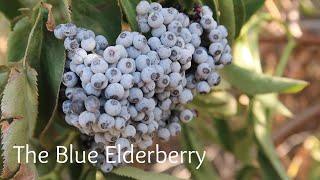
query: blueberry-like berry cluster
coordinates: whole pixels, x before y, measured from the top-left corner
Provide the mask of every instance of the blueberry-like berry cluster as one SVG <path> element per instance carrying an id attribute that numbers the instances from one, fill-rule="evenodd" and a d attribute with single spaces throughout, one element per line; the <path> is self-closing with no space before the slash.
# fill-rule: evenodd
<path id="1" fill-rule="evenodd" d="M 221 81 L 217 70 L 230 63 L 232 58 L 230 53 L 231 49 L 226 38 L 228 34 L 226 28 L 216 22 L 213 18 L 211 9 L 207 6 L 196 7 L 196 20 L 190 20 L 186 14 L 178 12 L 175 8 L 164 8 L 158 3 L 150 3 L 142 0 L 136 7 L 138 25 L 142 33 L 150 33 L 153 37 L 147 38 L 141 33 L 125 31 L 120 34 L 116 40 L 116 46 L 109 45 L 107 39 L 101 35 L 96 35 L 93 31 L 82 28 L 77 28 L 73 23 L 57 25 L 53 34 L 59 39 L 64 39 L 64 45 L 67 52 L 66 70 L 63 76 L 63 83 L 66 87 L 65 92 L 67 99 L 63 102 L 62 107 L 67 123 L 78 128 L 81 132 L 91 138 L 90 148 L 100 153 L 95 166 L 99 167 L 105 173 L 109 172 L 115 167 L 123 164 L 123 162 L 107 163 L 104 151 L 104 146 L 120 146 L 120 152 L 124 152 L 129 149 L 131 145 L 137 150 L 144 150 L 153 144 L 153 136 L 157 135 L 162 141 L 168 141 L 171 136 L 176 136 L 181 130 L 180 122 L 190 122 L 196 114 L 194 110 L 186 109 L 184 105 L 192 101 L 196 93 L 207 93 Z M 116 154 L 108 159 L 117 161 L 120 154 Z M 201 40 L 206 39 L 211 42 L 207 48 Z"/>

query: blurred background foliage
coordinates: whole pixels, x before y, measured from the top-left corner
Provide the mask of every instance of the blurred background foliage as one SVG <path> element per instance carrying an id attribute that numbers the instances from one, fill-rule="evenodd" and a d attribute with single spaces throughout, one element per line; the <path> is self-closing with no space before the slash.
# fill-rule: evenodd
<path id="1" fill-rule="evenodd" d="M 213 9 L 216 20 L 227 27 L 229 31 L 229 41 L 233 43 L 233 64 L 222 71 L 223 81 L 210 95 L 198 95 L 190 106 L 198 111 L 198 117 L 184 127 L 180 136 L 165 144 L 158 141 L 164 151 L 179 150 L 207 150 L 206 161 L 199 170 L 195 170 L 196 162 L 181 164 L 136 164 L 132 165 L 146 171 L 133 168 L 118 169 L 106 177 L 88 165 L 51 163 L 44 165 L 37 164 L 37 173 L 40 179 L 118 179 L 148 179 L 148 177 L 160 178 L 205 179 L 312 179 L 320 179 L 320 146 L 319 135 L 320 100 L 319 96 L 320 64 L 320 0 L 172 0 L 159 0 L 161 4 L 180 6 L 186 12 L 190 12 L 195 3 L 208 5 Z M 49 70 L 48 74 L 53 73 L 59 77 L 59 72 L 63 70 L 63 62 L 58 61 L 64 58 L 64 52 L 43 27 L 48 14 L 47 10 L 40 5 L 38 0 L 0 0 L 0 65 L 7 65 L 20 60 L 25 52 L 28 37 L 32 27 L 40 33 L 33 36 L 35 43 L 39 38 L 43 44 L 35 48 L 41 49 L 40 56 L 31 53 L 35 59 L 27 62 L 38 71 L 39 91 L 39 115 L 36 124 L 35 137 L 28 140 L 36 150 L 52 150 L 55 146 L 73 144 L 80 150 L 82 146 L 79 134 L 64 123 L 60 110 L 55 108 L 57 96 L 55 92 L 59 90 L 60 79 L 46 74 L 48 69 L 56 69 L 58 73 Z M 71 21 L 77 25 L 89 28 L 108 37 L 113 42 L 121 28 L 137 30 L 135 19 L 135 6 L 140 0 L 48 0 L 44 2 L 52 4 L 52 11 L 56 24 Z M 50 87 L 49 107 L 43 108 L 43 99 L 48 93 L 45 87 Z M 158 174 L 147 174 L 152 171 Z M 48 78 L 50 83 L 44 83 Z"/>

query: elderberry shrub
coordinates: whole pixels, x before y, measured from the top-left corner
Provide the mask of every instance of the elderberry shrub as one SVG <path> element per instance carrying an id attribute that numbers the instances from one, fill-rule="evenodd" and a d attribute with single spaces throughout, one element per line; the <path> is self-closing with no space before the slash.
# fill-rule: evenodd
<path id="1" fill-rule="evenodd" d="M 66 87 L 65 94 L 67 98 L 62 104 L 62 108 L 65 115 L 65 121 L 72 126 L 78 128 L 80 132 L 89 137 L 90 150 L 99 150 L 98 163 L 93 164 L 107 174 L 115 167 L 122 165 L 123 161 L 108 164 L 103 150 L 105 146 L 119 145 L 118 149 L 121 153 L 107 158 L 115 161 L 132 145 L 135 150 L 144 150 L 153 144 L 152 140 L 155 134 L 163 141 L 168 141 L 172 136 L 176 136 L 181 130 L 180 122 L 185 123 L 191 121 L 196 115 L 195 110 L 187 109 L 183 106 L 192 101 L 194 96 L 198 93 L 207 93 L 221 81 L 217 70 L 232 62 L 231 49 L 226 38 L 228 34 L 226 28 L 220 25 L 213 19 L 211 9 L 207 6 L 198 6 L 194 9 L 198 18 L 192 18 L 172 7 L 164 8 L 159 3 L 142 1 L 136 6 L 138 24 L 142 33 L 151 32 L 152 37 L 148 39 L 141 33 L 125 31 L 119 34 L 114 46 L 110 45 L 105 37 L 85 28 L 80 28 L 71 23 L 58 25 L 53 32 L 57 39 L 63 39 L 67 55 L 65 72 L 63 76 L 63 83 Z M 210 42 L 209 46 L 204 45 L 203 38 Z"/>

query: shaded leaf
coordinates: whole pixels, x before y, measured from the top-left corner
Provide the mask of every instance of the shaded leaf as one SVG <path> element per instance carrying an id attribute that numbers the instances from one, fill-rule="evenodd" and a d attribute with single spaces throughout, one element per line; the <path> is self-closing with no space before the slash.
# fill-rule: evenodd
<path id="1" fill-rule="evenodd" d="M 227 37 L 230 44 L 232 44 L 235 37 L 235 20 L 234 7 L 233 0 L 217 0 L 219 4 L 219 10 L 220 14 L 219 19 L 220 24 L 225 25 L 228 31 L 228 37 Z"/>
<path id="2" fill-rule="evenodd" d="M 215 115 L 223 116 L 223 117 L 235 115 L 237 112 L 237 102 L 233 95 L 225 91 L 219 91 L 217 92 L 213 91 L 213 92 L 207 95 L 197 95 L 189 106 L 195 108 L 201 113 L 209 114 L 210 116 Z"/>
<path id="3" fill-rule="evenodd" d="M 250 95 L 270 93 L 275 93 L 273 92 L 282 93 L 295 93 L 300 91 L 305 88 L 308 84 L 307 82 L 300 80 L 296 80 L 287 78 L 279 77 L 274 77 L 269 75 L 261 74 L 255 72 L 238 66 L 233 64 L 232 64 L 224 68 L 223 73 L 224 77 L 229 81 L 229 83 L 243 92 Z"/>
<path id="4" fill-rule="evenodd" d="M 98 172 L 94 169 L 90 169 L 92 170 L 88 170 L 88 171 L 83 178 L 79 179 L 82 180 L 96 180 L 96 172 Z"/>
<path id="5" fill-rule="evenodd" d="M 20 15 L 20 11 L 19 13 L 18 9 L 23 7 L 23 6 L 20 2 L 19 0 L 0 0 L 0 10 L 9 20 L 13 20 L 16 17 Z"/>
<path id="6" fill-rule="evenodd" d="M 94 30 L 98 34 L 105 35 L 110 43 L 113 44 L 115 40 L 121 31 L 121 13 L 120 8 L 118 5 L 118 1 L 114 0 L 92 0 L 88 1 L 84 0 L 72 0 L 71 2 L 72 16 L 72 20 L 77 26 Z"/>
<path id="7" fill-rule="evenodd" d="M 122 10 L 122 12 L 126 17 L 130 25 L 131 29 L 131 31 L 139 31 L 139 29 L 136 18 L 136 5 L 141 1 L 139 0 L 119 0 Z"/>
<path id="8" fill-rule="evenodd" d="M 51 4 L 53 8 L 52 9 L 52 13 L 54 17 L 56 24 L 67 23 L 67 22 L 71 22 L 71 11 L 69 9 L 69 1 L 67 0 L 46 0 L 47 3 Z"/>
<path id="9" fill-rule="evenodd" d="M 213 123 L 216 128 L 219 139 L 220 142 L 225 149 L 231 152 L 233 151 L 234 147 L 233 148 L 234 143 L 233 140 L 232 133 L 226 120 L 225 120 L 218 118 L 213 118 Z"/>
<path id="10" fill-rule="evenodd" d="M 145 180 L 149 179 L 156 180 L 164 180 L 162 179 L 171 180 L 178 180 L 178 178 L 166 174 L 150 172 L 147 172 L 137 168 L 131 167 L 120 167 L 122 168 L 117 168 L 112 171 L 112 173 L 121 176 L 123 176 L 139 180 Z"/>
<path id="11" fill-rule="evenodd" d="M 0 93 L 1 95 L 7 83 L 7 81 L 9 77 L 9 71 L 10 69 L 8 67 L 4 66 L 0 66 Z"/>
<path id="12" fill-rule="evenodd" d="M 43 41 L 43 33 L 44 27 L 43 25 L 45 21 L 44 20 L 45 16 L 43 8 L 37 8 L 34 12 L 32 17 L 33 17 L 31 21 L 32 25 L 32 28 L 28 36 L 27 44 L 25 54 L 23 58 L 25 58 L 25 61 L 29 63 L 29 65 L 33 68 L 38 72 L 39 72 L 40 66 L 40 61 L 41 49 Z"/>
<path id="13" fill-rule="evenodd" d="M 25 50 L 27 45 L 28 37 L 32 27 L 32 24 L 29 18 L 30 17 L 25 17 L 21 19 L 15 24 L 15 25 L 12 32 L 10 32 L 8 37 L 8 41 L 7 58 L 8 62 L 15 62 L 20 61 L 23 57 L 25 53 Z"/>
<path id="14" fill-rule="evenodd" d="M 250 17 L 258 10 L 262 7 L 265 1 L 266 0 L 243 0 L 245 9 L 246 9 L 246 21 L 249 20 Z"/>
<path id="15" fill-rule="evenodd" d="M 247 165 L 243 167 L 237 172 L 236 177 L 237 180 L 243 180 L 254 179 L 254 176 L 258 170 L 257 168 L 251 165 Z"/>
<path id="16" fill-rule="evenodd" d="M 179 4 L 182 6 L 185 11 L 191 11 L 193 8 L 193 6 L 195 2 L 196 1 L 198 0 L 178 0 Z"/>
<path id="17" fill-rule="evenodd" d="M 260 166 L 261 176 L 262 174 L 262 179 L 267 180 L 281 179 L 274 168 L 273 167 L 273 166 L 263 152 L 259 151 L 258 152 L 258 161 Z"/>
<path id="18" fill-rule="evenodd" d="M 205 179 L 217 179 L 217 176 L 213 168 L 206 158 L 205 159 L 203 163 L 199 169 L 196 169 L 199 163 L 199 161 L 197 157 L 196 157 L 194 153 L 191 157 L 191 163 L 188 163 L 188 161 L 185 161 L 185 164 L 187 168 L 188 168 L 192 175 L 192 179 L 200 180 Z M 182 145 L 182 149 L 188 151 L 196 151 L 200 152 L 204 151 L 204 147 L 203 145 L 198 139 L 195 135 L 195 131 L 186 125 L 183 125 L 182 132 L 182 139 L 183 137 Z"/>
<path id="19" fill-rule="evenodd" d="M 64 141 L 70 131 L 70 127 L 65 128 L 67 127 L 62 126 L 58 123 L 63 122 L 65 123 L 64 119 L 64 115 L 56 111 L 53 115 L 50 120 L 50 122 L 47 122 L 47 124 L 45 128 L 41 133 L 39 137 L 39 141 L 42 147 L 46 149 L 47 150 L 54 150 L 55 147 L 60 144 Z"/>
<path id="20" fill-rule="evenodd" d="M 65 52 L 63 44 L 56 39 L 53 34 L 46 30 L 44 30 L 43 41 L 46 42 L 42 47 L 39 65 L 40 65 L 39 74 L 39 113 L 38 120 L 37 129 L 36 136 L 45 128 L 53 117 L 54 112 L 57 108 L 58 98 L 65 62 Z"/>
<path id="21" fill-rule="evenodd" d="M 62 43 L 54 37 L 53 33 L 49 32 L 45 27 L 45 23 L 50 12 L 41 6 L 35 10 L 32 20 L 25 18 L 19 21 L 16 26 L 20 27 L 19 24 L 25 25 L 21 30 L 13 31 L 12 38 L 13 45 L 9 47 L 8 51 L 15 57 L 18 59 L 10 59 L 14 61 L 22 59 L 24 55 L 21 53 L 25 53 L 25 61 L 29 63 L 32 67 L 36 69 L 39 75 L 39 111 L 38 122 L 35 134 L 38 136 L 41 131 L 45 128 L 56 108 L 61 81 L 64 68 L 65 58 L 65 51 Z M 28 52 L 17 50 L 14 45 L 17 44 L 26 44 L 21 48 L 25 49 L 28 48 Z M 29 28 L 29 24 L 33 24 L 32 28 Z M 23 35 L 27 32 L 30 34 Z M 28 37 L 30 38 L 25 38 L 24 36 Z"/>
<path id="22" fill-rule="evenodd" d="M 3 153 L 5 164 L 11 172 L 15 171 L 19 166 L 18 161 L 17 150 L 12 149 L 14 145 L 21 146 L 25 146 L 28 142 L 29 138 L 31 138 L 37 116 L 37 104 L 38 106 L 37 97 L 38 99 L 37 88 L 36 71 L 31 68 L 27 66 L 26 68 L 18 67 L 13 67 L 11 70 L 9 79 L 5 89 L 3 93 L 4 94 L 1 103 L 1 109 L 3 117 L 9 117 L 22 116 L 23 118 L 19 120 L 16 120 L 11 123 L 6 131 L 2 131 L 2 135 Z"/>
<path id="23" fill-rule="evenodd" d="M 242 27 L 245 23 L 246 17 L 246 13 L 245 6 L 243 0 L 233 0 L 234 8 L 234 15 L 236 16 L 235 21 L 235 37 L 236 39 L 239 35 Z"/>

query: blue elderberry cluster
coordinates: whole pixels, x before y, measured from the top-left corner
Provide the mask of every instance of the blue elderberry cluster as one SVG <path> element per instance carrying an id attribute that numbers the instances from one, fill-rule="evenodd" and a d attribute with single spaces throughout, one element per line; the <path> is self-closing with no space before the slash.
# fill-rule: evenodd
<path id="1" fill-rule="evenodd" d="M 230 53 L 231 49 L 226 38 L 228 34 L 226 28 L 220 25 L 213 19 L 211 9 L 203 5 L 198 12 L 199 18 L 195 20 L 191 20 L 188 15 L 180 12 L 174 8 L 164 8 L 158 3 L 150 3 L 142 0 L 136 7 L 138 25 L 142 33 L 151 33 L 150 39 L 138 32 L 123 31 L 116 39 L 116 45 L 110 45 L 105 37 L 85 28 L 80 28 L 71 23 L 58 25 L 54 31 L 55 38 L 64 39 L 64 45 L 67 53 L 66 68 L 63 78 L 67 100 L 63 102 L 62 107 L 67 123 L 79 129 L 80 132 L 92 138 L 90 148 L 100 152 L 95 165 L 105 173 L 109 172 L 114 168 L 124 163 L 118 161 L 120 153 L 108 158 L 117 162 L 107 164 L 103 146 L 119 146 L 120 152 L 124 152 L 129 149 L 131 145 L 137 150 L 144 150 L 151 146 L 155 135 L 161 140 L 168 141 L 172 136 L 176 136 L 181 130 L 180 122 L 190 122 L 196 114 L 194 110 L 186 109 L 185 105 L 192 100 L 197 93 L 207 93 L 221 81 L 217 70 L 230 63 L 232 58 Z M 206 48 L 202 39 L 206 39 L 211 42 Z"/>

